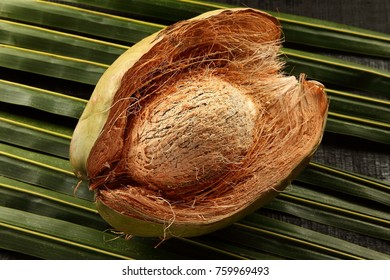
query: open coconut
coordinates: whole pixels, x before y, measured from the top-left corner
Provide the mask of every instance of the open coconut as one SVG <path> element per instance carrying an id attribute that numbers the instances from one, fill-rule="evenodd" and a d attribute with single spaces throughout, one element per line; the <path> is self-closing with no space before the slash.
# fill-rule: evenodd
<path id="1" fill-rule="evenodd" d="M 319 144 L 323 133 L 328 104 L 324 88 L 320 83 L 284 75 L 281 71 L 283 64 L 279 58 L 281 29 L 277 20 L 268 14 L 252 9 L 224 9 L 206 13 L 192 19 L 174 24 L 146 38 L 132 47 L 117 59 L 101 77 L 76 128 L 71 142 L 70 157 L 75 173 L 79 178 L 89 180 L 90 189 L 95 191 L 97 208 L 102 217 L 117 230 L 130 235 L 167 237 L 172 236 L 196 236 L 214 231 L 230 224 L 261 207 L 287 186 L 306 165 Z"/>

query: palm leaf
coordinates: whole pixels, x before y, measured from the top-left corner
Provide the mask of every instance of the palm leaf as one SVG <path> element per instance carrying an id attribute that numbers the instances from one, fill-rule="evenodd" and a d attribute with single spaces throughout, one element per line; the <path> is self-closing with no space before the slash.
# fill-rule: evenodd
<path id="1" fill-rule="evenodd" d="M 388 123 L 378 122 L 373 121 L 362 118 L 354 117 L 338 113 L 330 112 L 326 128 L 327 131 L 359 137 L 383 143 L 388 144 L 390 143 L 389 132 L 390 127 Z"/>
<path id="2" fill-rule="evenodd" d="M 0 88 L 3 94 L 1 96 L 1 101 L 9 104 L 20 105 L 33 108 L 51 113 L 74 118 L 79 118 L 85 107 L 87 100 L 78 98 L 52 91 L 26 85 L 5 80 L 0 80 Z"/>
<path id="3" fill-rule="evenodd" d="M 1 66 L 17 70 L 20 70 L 63 79 L 90 84 L 95 84 L 108 65 L 101 64 L 88 61 L 80 60 L 63 56 L 55 55 L 43 52 L 6 45 L 0 45 L 0 52 Z"/>
<path id="4" fill-rule="evenodd" d="M 377 93 L 385 97 L 389 94 L 387 89 L 390 85 L 390 72 L 378 70 L 372 68 L 338 59 L 316 54 L 312 54 L 298 50 L 284 49 L 283 52 L 287 57 L 287 71 L 289 71 L 296 74 L 303 73 L 307 74 L 309 78 L 317 79 L 323 82 L 340 86 L 345 86 L 356 89 L 365 90 L 373 93 Z"/>
<path id="5" fill-rule="evenodd" d="M 77 3 L 78 7 L 45 1 L 5 0 L 0 5 L 2 19 L 0 23 L 0 62 L 5 74 L 0 82 L 2 108 L 0 119 L 0 167 L 0 247 L 42 258 L 57 259 L 203 259 L 388 259 L 390 255 L 290 223 L 283 222 L 274 216 L 283 215 L 330 226 L 372 238 L 384 244 L 389 241 L 390 216 L 388 211 L 390 188 L 388 183 L 319 164 L 313 163 L 282 193 L 267 206 L 230 227 L 209 235 L 196 238 L 173 238 L 162 243 L 158 239 L 136 238 L 128 240 L 110 231 L 109 227 L 98 215 L 93 203 L 93 196 L 84 182 L 80 186 L 68 163 L 69 142 L 74 126 L 86 103 L 80 96 L 88 96 L 90 92 L 80 94 L 79 89 L 91 89 L 87 85 L 94 85 L 109 64 L 132 44 L 149 34 L 161 29 L 165 24 L 193 16 L 222 5 L 197 1 L 116 1 L 91 1 L 87 0 L 61 1 L 68 3 Z M 390 76 L 388 72 L 312 53 L 289 49 L 282 49 L 289 71 L 297 74 L 305 72 L 334 89 L 328 91 L 331 100 L 326 132 L 347 134 L 389 145 L 389 102 L 384 100 L 388 94 Z M 384 57 L 389 57 L 389 36 L 387 35 L 291 15 L 278 14 L 288 42 Z M 354 93 L 355 89 L 366 92 L 364 96 Z M 39 78 L 48 82 L 34 83 Z M 344 90 L 335 90 L 340 84 Z M 366 95 L 375 94 L 375 99 Z M 309 36 L 314 32 L 320 36 Z"/>
<path id="6" fill-rule="evenodd" d="M 331 98 L 330 109 L 332 112 L 352 116 L 359 117 L 363 119 L 367 119 L 384 123 L 390 123 L 390 116 L 388 112 L 390 105 L 389 101 L 362 96 L 357 94 L 353 94 L 342 91 L 327 89 L 327 95 Z"/>
<path id="7" fill-rule="evenodd" d="M 0 20 L 0 43 L 8 45 L 11 45 L 43 52 L 73 57 L 105 64 L 111 64 L 128 47 L 104 41 L 93 39 L 83 36 L 57 31 L 50 29 L 8 20 Z"/>
<path id="8" fill-rule="evenodd" d="M 69 153 L 69 146 L 72 132 L 67 128 L 63 126 L 55 124 L 51 124 L 45 121 L 34 119 L 28 116 L 26 117 L 18 115 L 12 113 L 8 113 L 4 110 L 1 114 L 0 123 L 0 129 L 3 135 L 2 141 L 46 152 L 61 157 L 67 158 Z"/>
<path id="9" fill-rule="evenodd" d="M 337 191 L 349 195 L 375 201 L 384 205 L 390 205 L 390 186 L 388 182 L 381 181 L 355 174 L 346 171 L 333 168 L 312 162 L 300 175 L 297 179 L 297 181 L 308 184 L 314 181 L 317 187 L 326 189 L 330 191 Z"/>

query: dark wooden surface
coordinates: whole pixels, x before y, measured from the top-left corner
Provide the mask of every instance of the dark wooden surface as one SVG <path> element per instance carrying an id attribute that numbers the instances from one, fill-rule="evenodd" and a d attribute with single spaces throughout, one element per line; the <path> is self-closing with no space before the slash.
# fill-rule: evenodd
<path id="1" fill-rule="evenodd" d="M 256 1 L 252 0 L 222 1 L 215 0 L 218 2 L 257 8 L 270 11 L 294 14 L 332 21 L 390 34 L 390 1 L 370 0 L 351 0 L 347 1 L 339 0 L 326 1 L 322 0 L 268 0 Z M 315 161 L 383 180 L 390 181 L 390 152 L 387 146 L 351 137 L 343 136 L 326 133 L 322 143 L 314 158 Z M 286 215 L 280 215 L 273 213 L 267 213 L 271 216 L 275 216 L 280 219 L 347 240 L 380 251 L 390 254 L 390 247 L 389 243 L 384 242 L 349 232 Z M 360 62 L 380 69 L 389 70 L 390 64 L 388 60 L 354 56 L 346 56 L 342 54 L 337 54 L 338 57 Z M 0 259 L 27 259 L 31 257 L 16 253 L 0 250 Z"/>

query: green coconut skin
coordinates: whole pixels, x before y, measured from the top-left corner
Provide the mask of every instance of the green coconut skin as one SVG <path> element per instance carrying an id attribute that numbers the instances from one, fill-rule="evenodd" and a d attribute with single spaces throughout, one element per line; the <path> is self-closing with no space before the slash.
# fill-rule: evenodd
<path id="1" fill-rule="evenodd" d="M 319 138 L 310 153 L 302 158 L 298 165 L 291 167 L 291 172 L 258 197 L 251 198 L 250 203 L 228 216 L 212 221 L 204 220 L 192 222 L 188 221 L 176 221 L 171 224 L 167 221 L 150 217 L 134 209 L 134 214 L 134 215 L 123 214 L 107 206 L 101 198 L 98 190 L 96 190 L 96 206 L 99 213 L 112 227 L 119 231 L 129 235 L 149 237 L 189 237 L 203 235 L 223 228 L 241 219 L 267 204 L 289 185 L 308 164 L 321 139 Z M 87 163 L 89 156 L 107 121 L 112 101 L 120 85 L 123 76 L 142 56 L 153 48 L 162 39 L 161 32 L 157 32 L 134 45 L 117 59 L 107 70 L 100 79 L 78 123 L 73 135 L 70 148 L 70 160 L 73 170 L 77 177 L 83 180 L 90 180 Z M 216 15 L 227 10 L 216 10 L 191 19 L 195 21 Z M 322 133 L 325 126 L 326 116 L 325 112 L 322 127 Z M 229 9 L 235 11 L 246 9 Z M 133 211 L 127 208 L 127 213 Z"/>

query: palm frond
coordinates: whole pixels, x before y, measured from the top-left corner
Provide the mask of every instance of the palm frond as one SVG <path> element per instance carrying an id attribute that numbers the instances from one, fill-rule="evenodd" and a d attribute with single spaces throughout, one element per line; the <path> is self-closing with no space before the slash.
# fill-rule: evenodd
<path id="1" fill-rule="evenodd" d="M 158 239 L 138 238 L 126 239 L 119 233 L 114 233 L 98 214 L 93 203 L 93 196 L 85 182 L 80 183 L 71 170 L 68 161 L 69 144 L 74 126 L 85 106 L 93 86 L 108 66 L 133 43 L 173 22 L 194 16 L 225 5 L 199 1 L 144 1 L 106 1 L 72 0 L 55 3 L 47 1 L 5 0 L 0 3 L 0 64 L 3 73 L 0 82 L 0 100 L 2 104 L 0 120 L 0 247 L 42 258 L 57 259 L 292 259 L 389 259 L 390 255 L 366 248 L 348 241 L 282 221 L 268 214 L 284 215 L 337 228 L 371 238 L 383 243 L 388 242 L 390 188 L 389 183 L 312 162 L 290 186 L 267 206 L 230 227 L 206 236 L 195 238 L 172 238 L 161 243 Z M 350 135 L 388 145 L 390 141 L 390 126 L 388 97 L 390 76 L 388 72 L 310 52 L 284 48 L 282 56 L 286 61 L 287 71 L 298 75 L 303 71 L 311 78 L 320 80 L 327 86 L 330 99 L 330 111 L 326 127 L 327 132 Z M 276 14 L 282 24 L 287 43 L 310 46 L 382 57 L 390 57 L 390 39 L 388 35 L 292 15 Z"/>

